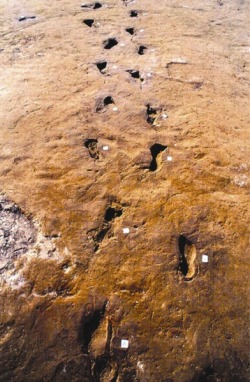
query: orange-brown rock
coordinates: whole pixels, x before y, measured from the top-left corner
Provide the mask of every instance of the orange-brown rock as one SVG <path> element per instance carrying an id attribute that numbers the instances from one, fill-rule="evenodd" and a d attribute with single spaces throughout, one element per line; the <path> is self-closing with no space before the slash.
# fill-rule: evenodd
<path id="1" fill-rule="evenodd" d="M 249 280 L 249 131 L 249 2 L 242 0 L 160 0 L 113 0 L 81 3 L 73 0 L 50 1 L 2 0 L 0 5 L 1 123 L 0 148 L 0 304 L 0 382 L 50 382 L 247 382 L 249 378 Z"/>

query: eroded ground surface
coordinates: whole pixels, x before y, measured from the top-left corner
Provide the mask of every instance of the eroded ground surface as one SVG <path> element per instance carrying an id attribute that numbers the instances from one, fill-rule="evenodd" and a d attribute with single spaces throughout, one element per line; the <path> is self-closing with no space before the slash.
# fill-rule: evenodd
<path id="1" fill-rule="evenodd" d="M 249 2 L 242 0 L 174 0 L 148 1 L 113 0 L 82 3 L 72 0 L 50 1 L 2 0 L 0 6 L 1 41 L 0 46 L 0 106 L 1 125 L 0 148 L 0 278 L 1 286 L 0 333 L 0 381 L 147 382 L 248 381 L 249 271 L 249 132 Z"/>

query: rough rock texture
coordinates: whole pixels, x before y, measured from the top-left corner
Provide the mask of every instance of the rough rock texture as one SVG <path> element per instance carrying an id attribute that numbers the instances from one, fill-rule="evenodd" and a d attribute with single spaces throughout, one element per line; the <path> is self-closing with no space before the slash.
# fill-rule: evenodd
<path id="1" fill-rule="evenodd" d="M 2 0 L 0 6 L 1 43 L 0 48 L 0 106 L 1 125 L 0 148 L 0 286 L 0 381 L 33 382 L 42 381 L 69 382 L 147 382 L 248 381 L 249 271 L 248 238 L 249 216 L 249 137 L 247 129 L 249 118 L 249 2 L 242 0 L 172 0 L 150 1 L 110 0 L 103 2 L 54 1 Z"/>

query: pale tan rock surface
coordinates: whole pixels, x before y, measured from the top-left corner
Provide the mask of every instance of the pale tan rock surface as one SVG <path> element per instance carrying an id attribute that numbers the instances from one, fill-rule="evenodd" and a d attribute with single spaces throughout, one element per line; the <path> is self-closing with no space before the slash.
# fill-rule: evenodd
<path id="1" fill-rule="evenodd" d="M 249 129 L 249 2 L 242 0 L 199 0 L 123 1 L 85 2 L 92 7 L 81 7 L 81 2 L 72 0 L 48 1 L 2 0 L 0 4 L 1 43 L 0 48 L 0 114 L 1 118 L 0 143 L 0 286 L 0 381 L 32 382 L 49 381 L 155 382 L 248 381 L 249 347 Z M 121 340 L 128 340 L 128 348 L 121 348 Z"/>

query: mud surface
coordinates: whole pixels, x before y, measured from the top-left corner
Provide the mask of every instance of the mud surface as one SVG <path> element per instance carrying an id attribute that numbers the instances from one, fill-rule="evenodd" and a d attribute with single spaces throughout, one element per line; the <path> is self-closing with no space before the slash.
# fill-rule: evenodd
<path id="1" fill-rule="evenodd" d="M 249 2 L 242 0 L 219 1 L 175 0 L 148 1 L 112 0 L 101 2 L 2 0 L 0 6 L 0 115 L 1 119 L 0 150 L 0 381 L 107 382 L 245 382 L 249 381 L 249 192 L 249 52 Z"/>

